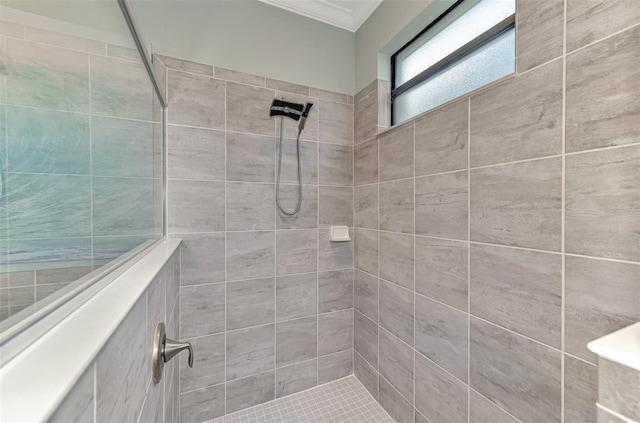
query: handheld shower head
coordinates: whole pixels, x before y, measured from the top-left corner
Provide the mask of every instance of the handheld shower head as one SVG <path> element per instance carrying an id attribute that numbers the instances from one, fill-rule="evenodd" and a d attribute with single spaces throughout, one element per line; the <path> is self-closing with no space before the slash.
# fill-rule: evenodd
<path id="1" fill-rule="evenodd" d="M 303 114 L 303 110 L 304 106 L 301 104 L 289 102 L 275 98 L 274 99 L 270 108 L 270 116 L 285 116 L 298 121 Z"/>
<path id="2" fill-rule="evenodd" d="M 309 102 L 307 102 L 301 117 L 298 128 L 300 132 L 304 129 L 306 121 L 307 118 L 313 105 L 313 103 Z"/>

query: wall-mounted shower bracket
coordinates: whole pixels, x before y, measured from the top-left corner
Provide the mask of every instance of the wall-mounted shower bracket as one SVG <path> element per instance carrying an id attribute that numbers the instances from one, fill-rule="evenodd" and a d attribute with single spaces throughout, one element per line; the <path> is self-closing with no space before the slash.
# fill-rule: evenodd
<path id="1" fill-rule="evenodd" d="M 153 380 L 156 384 L 161 382 L 164 364 L 172 359 L 177 354 L 184 350 L 188 350 L 189 354 L 188 363 L 189 367 L 193 367 L 193 357 L 194 357 L 192 345 L 188 342 L 181 343 L 167 338 L 166 335 L 165 323 L 158 323 L 154 338 L 152 363 L 153 369 Z"/>

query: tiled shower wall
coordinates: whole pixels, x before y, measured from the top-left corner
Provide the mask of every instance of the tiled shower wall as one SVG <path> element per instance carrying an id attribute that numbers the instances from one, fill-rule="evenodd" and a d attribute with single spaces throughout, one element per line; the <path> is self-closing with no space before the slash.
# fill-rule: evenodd
<path id="1" fill-rule="evenodd" d="M 517 72 L 515 76 L 376 136 L 379 111 L 385 108 L 377 80 L 355 97 L 355 336 L 354 372 L 397 422 L 595 422 L 596 357 L 588 351 L 586 343 L 640 319 L 640 48 L 640 3 L 633 0 L 598 2 L 550 0 L 545 2 L 519 1 L 517 12 Z"/>
<path id="2" fill-rule="evenodd" d="M 94 423 L 132 422 L 147 423 L 179 423 L 178 406 L 179 360 L 186 360 L 185 353 L 165 365 L 162 380 L 156 385 L 152 379 L 151 353 L 156 324 L 165 321 L 168 338 L 179 339 L 179 307 L 180 253 L 179 249 L 173 253 L 100 351 L 97 356 L 48 421 L 50 423 L 67 423 L 71 422 Z"/>
<path id="3" fill-rule="evenodd" d="M 156 189 L 161 185 L 161 170 L 155 135 L 160 124 L 147 74 L 135 50 L 99 41 L 82 38 L 4 20 L 0 24 L 0 218 L 0 321 L 20 311 L 139 244 L 159 236 L 161 228 L 157 225 L 162 197 Z"/>
<path id="4" fill-rule="evenodd" d="M 353 97 L 161 56 L 158 60 L 169 68 L 165 77 L 169 101 L 168 122 L 168 222 L 170 236 L 182 238 L 181 335 L 195 346 L 195 361 L 193 370 L 183 365 L 180 371 L 180 414 L 182 423 L 201 422 L 346 376 L 352 372 L 353 316 L 353 269 L 352 242 L 330 243 L 329 225 L 353 225 Z M 301 103 L 312 101 L 314 105 L 301 138 L 303 196 L 301 213 L 290 218 L 275 210 L 275 190 L 278 120 L 269 117 L 269 107 L 274 96 Z M 295 139 L 297 123 L 286 120 L 281 192 L 283 205 L 290 210 L 296 204 Z M 165 75 L 162 65 L 156 65 L 161 75 Z"/>

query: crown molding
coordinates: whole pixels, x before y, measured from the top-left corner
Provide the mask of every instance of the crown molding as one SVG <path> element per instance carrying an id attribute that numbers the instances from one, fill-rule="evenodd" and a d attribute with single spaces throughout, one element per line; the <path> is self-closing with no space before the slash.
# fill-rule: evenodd
<path id="1" fill-rule="evenodd" d="M 264 3 L 305 16 L 318 21 L 350 31 L 355 32 L 366 20 L 380 4 L 384 0 L 359 0 L 351 2 L 354 6 L 352 9 L 333 2 L 329 0 L 258 0 Z"/>

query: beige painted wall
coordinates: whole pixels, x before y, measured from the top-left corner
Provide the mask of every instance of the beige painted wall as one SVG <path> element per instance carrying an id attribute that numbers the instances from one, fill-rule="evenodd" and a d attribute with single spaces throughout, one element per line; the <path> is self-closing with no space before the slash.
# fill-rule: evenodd
<path id="1" fill-rule="evenodd" d="M 355 34 L 254 0 L 160 1 L 132 0 L 132 5 L 137 23 L 146 41 L 152 42 L 157 53 L 324 89 L 349 94 L 354 93 L 355 53 Z M 110 32 L 120 33 L 123 27 L 116 1 L 3 1 L 2 5 Z"/>
<path id="2" fill-rule="evenodd" d="M 389 74 L 388 57 L 449 6 L 455 0 L 385 0 L 355 34 L 335 27 L 252 0 L 163 1 L 131 0 L 137 22 L 146 41 L 151 41 L 157 53 L 315 87 L 353 95 L 377 78 L 387 79 Z M 2 5 L 20 9 L 114 33 L 123 33 L 123 25 L 115 0 L 79 1 L 46 1 L 2 0 Z"/>

